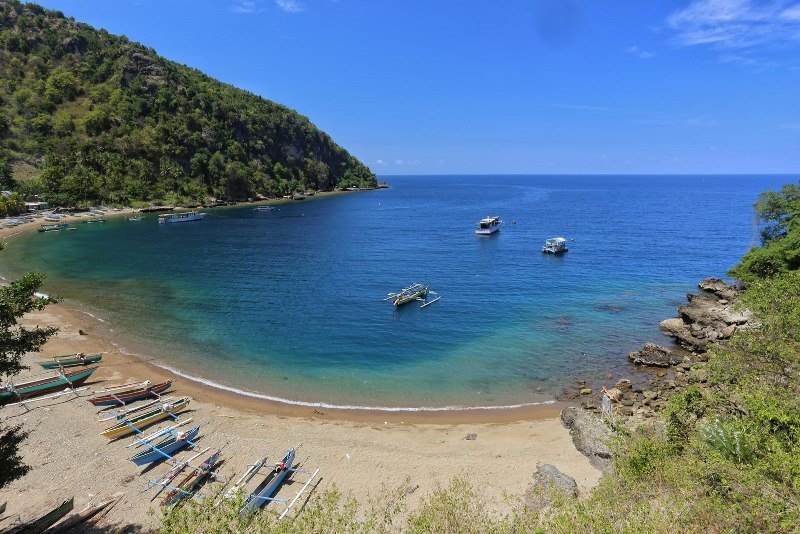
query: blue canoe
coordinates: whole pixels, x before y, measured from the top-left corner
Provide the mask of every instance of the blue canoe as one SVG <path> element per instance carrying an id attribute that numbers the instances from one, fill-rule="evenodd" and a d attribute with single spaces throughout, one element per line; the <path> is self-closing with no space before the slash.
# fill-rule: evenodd
<path id="1" fill-rule="evenodd" d="M 130 460 L 138 466 L 141 466 L 156 462 L 160 462 L 169 458 L 176 452 L 192 444 L 199 432 L 199 426 L 195 426 L 186 432 L 170 436 L 162 440 L 148 449 L 141 452 L 132 457 Z"/>
<path id="2" fill-rule="evenodd" d="M 294 448 L 288 450 L 283 459 L 277 463 L 273 470 L 262 483 L 246 500 L 240 512 L 240 516 L 245 516 L 262 508 L 272 499 L 286 479 L 291 476 L 296 452 Z"/>

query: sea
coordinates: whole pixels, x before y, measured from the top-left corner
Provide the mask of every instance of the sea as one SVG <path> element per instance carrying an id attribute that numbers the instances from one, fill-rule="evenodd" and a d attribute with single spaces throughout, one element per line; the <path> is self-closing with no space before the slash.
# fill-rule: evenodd
<path id="1" fill-rule="evenodd" d="M 75 224 L 76 231 L 32 233 L 13 240 L 0 257 L 0 273 L 9 279 L 31 270 L 47 273 L 45 291 L 60 296 L 112 330 L 122 349 L 204 382 L 252 396 L 313 406 L 405 410 L 506 407 L 550 402 L 567 383 L 619 375 L 628 369 L 627 353 L 648 341 L 669 343 L 657 329 L 705 276 L 724 276 L 745 251 L 758 244 L 759 228 L 752 207 L 760 192 L 777 189 L 794 178 L 785 176 L 612 176 L 382 176 L 390 188 L 286 203 L 267 213 L 249 206 L 209 209 L 203 222 L 160 225 L 154 215 L 137 222 L 112 217 L 104 224 Z M 442 298 L 424 309 L 417 302 L 395 309 L 385 296 L 416 281 L 426 284 Z M 502 231 L 488 238 L 474 234 L 478 219 L 490 215 L 503 217 Z M 567 238 L 570 252 L 556 257 L 541 253 L 544 240 L 555 235 Z"/>

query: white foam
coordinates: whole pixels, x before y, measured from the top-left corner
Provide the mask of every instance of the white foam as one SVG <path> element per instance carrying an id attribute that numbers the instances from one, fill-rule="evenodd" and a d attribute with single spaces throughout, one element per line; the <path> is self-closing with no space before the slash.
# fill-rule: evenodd
<path id="1" fill-rule="evenodd" d="M 247 397 L 270 401 L 283 404 L 298 406 L 339 410 L 349 410 L 387 412 L 438 412 L 461 411 L 482 411 L 514 409 L 537 406 L 554 404 L 556 400 L 549 400 L 545 401 L 493 406 L 455 406 L 433 407 L 399 407 L 355 405 L 343 405 L 319 402 L 298 401 L 249 391 L 218 383 L 202 377 L 191 375 L 170 366 L 158 363 L 151 362 L 155 365 L 183 378 L 211 387 Z"/>
<path id="2" fill-rule="evenodd" d="M 82 310 L 80 310 L 81 312 L 82 313 L 93 318 L 94 319 L 102 323 L 106 323 L 107 321 L 89 312 Z"/>

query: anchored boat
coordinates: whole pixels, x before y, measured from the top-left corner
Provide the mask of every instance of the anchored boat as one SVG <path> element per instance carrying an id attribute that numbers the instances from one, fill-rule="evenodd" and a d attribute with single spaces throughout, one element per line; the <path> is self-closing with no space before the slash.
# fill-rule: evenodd
<path id="1" fill-rule="evenodd" d="M 543 253 L 558 255 L 568 252 L 567 244 L 567 240 L 562 237 L 555 237 L 546 240 L 542 250 Z"/>
<path id="2" fill-rule="evenodd" d="M 175 223 L 196 221 L 201 220 L 205 217 L 206 213 L 202 212 L 192 211 L 193 212 L 175 213 L 160 215 L 158 219 L 159 224 Z"/>
<path id="3" fill-rule="evenodd" d="M 498 216 L 490 216 L 484 218 L 479 221 L 478 226 L 474 232 L 478 235 L 490 235 L 495 233 L 499 231 L 502 224 L 502 219 Z"/>
<path id="4" fill-rule="evenodd" d="M 427 286 L 421 283 L 415 283 L 395 293 L 388 293 L 384 301 L 391 300 L 395 308 L 413 301 L 418 301 L 422 303 L 420 307 L 421 309 L 437 301 L 441 298 L 438 294 Z"/>
<path id="5" fill-rule="evenodd" d="M 42 224 L 38 230 L 40 232 L 46 232 L 59 231 L 67 229 L 68 225 L 63 223 L 57 223 L 55 224 Z"/>

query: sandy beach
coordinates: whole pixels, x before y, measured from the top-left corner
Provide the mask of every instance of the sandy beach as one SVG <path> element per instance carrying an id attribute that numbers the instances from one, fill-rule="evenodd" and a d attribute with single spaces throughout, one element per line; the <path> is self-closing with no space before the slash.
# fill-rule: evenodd
<path id="1" fill-rule="evenodd" d="M 185 416 L 201 426 L 200 447 L 222 448 L 226 461 L 221 473 L 230 479 L 263 454 L 274 459 L 289 447 L 303 444 L 298 457 L 307 468 L 320 468 L 321 481 L 315 493 L 333 485 L 364 503 L 383 494 L 386 489 L 409 486 L 414 489 L 407 500 L 410 507 L 437 487 L 460 475 L 482 483 L 490 509 L 502 512 L 508 509 L 505 497 L 522 495 L 539 463 L 550 463 L 575 478 L 583 493 L 597 483 L 601 474 L 573 446 L 568 432 L 558 420 L 559 405 L 497 412 L 393 413 L 347 412 L 282 405 L 235 395 L 176 377 L 157 367 L 119 352 L 105 327 L 67 301 L 26 317 L 26 324 L 55 325 L 61 330 L 39 355 L 28 355 L 29 375 L 43 375 L 35 360 L 75 352 L 104 352 L 102 365 L 92 378 L 82 398 L 66 397 L 36 403 L 30 412 L 21 407 L 5 407 L 0 414 L 6 424 L 20 424 L 31 433 L 21 449 L 25 460 L 33 468 L 29 474 L 3 489 L 0 501 L 8 501 L 7 517 L 0 525 L 5 527 L 18 517 L 29 518 L 74 495 L 76 509 L 123 491 L 123 499 L 100 525 L 139 525 L 147 530 L 158 525 L 158 506 L 150 501 L 156 490 L 146 491 L 147 481 L 167 471 L 165 464 L 144 474 L 131 461 L 130 438 L 110 443 L 99 434 L 109 423 L 99 422 L 95 408 L 84 399 L 91 390 L 129 381 L 174 379 L 173 397 L 187 395 L 193 399 Z M 493 476 L 485 477 L 486 461 L 493 461 Z M 289 487 L 282 490 L 290 497 L 296 489 Z M 468 434 L 476 434 L 474 441 L 465 439 Z M 166 422 L 150 430 L 167 426 Z"/>

